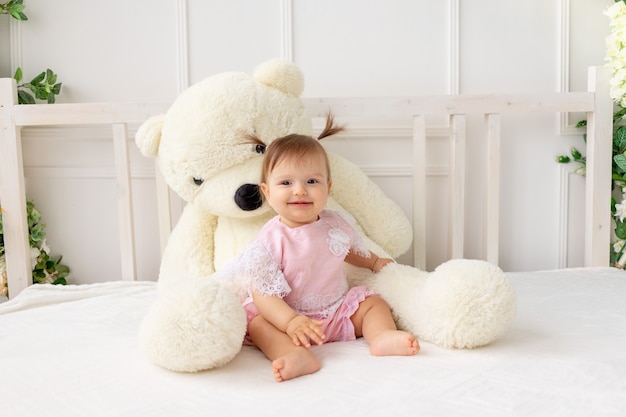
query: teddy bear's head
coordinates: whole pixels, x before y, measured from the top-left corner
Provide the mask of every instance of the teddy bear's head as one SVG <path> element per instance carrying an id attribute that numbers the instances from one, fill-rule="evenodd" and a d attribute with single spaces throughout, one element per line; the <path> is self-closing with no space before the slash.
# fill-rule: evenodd
<path id="1" fill-rule="evenodd" d="M 219 216 L 240 217 L 256 216 L 270 210 L 263 202 L 258 184 L 262 155 L 267 144 L 279 137 L 292 133 L 312 134 L 311 119 L 306 112 L 299 97 L 304 87 L 303 74 L 295 64 L 286 60 L 269 60 L 257 67 L 252 76 L 239 72 L 221 73 L 207 78 L 182 92 L 165 115 L 152 117 L 141 126 L 136 135 L 137 144 L 144 155 L 157 158 L 161 172 L 169 186 L 187 202 L 202 207 L 203 211 Z M 252 141 L 252 136 L 260 141 Z"/>

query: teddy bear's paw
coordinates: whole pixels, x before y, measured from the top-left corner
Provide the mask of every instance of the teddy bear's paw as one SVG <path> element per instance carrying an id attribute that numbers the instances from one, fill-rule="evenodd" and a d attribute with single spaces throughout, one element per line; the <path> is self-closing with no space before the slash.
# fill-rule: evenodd
<path id="1" fill-rule="evenodd" d="M 139 344 L 148 358 L 157 365 L 170 370 L 184 372 L 193 372 L 220 367 L 231 361 L 241 349 L 243 339 L 246 329 L 246 315 L 239 301 L 231 291 L 209 276 L 208 278 L 186 279 L 178 281 L 175 285 L 160 286 L 158 296 L 141 325 L 139 333 Z"/>
<path id="2" fill-rule="evenodd" d="M 423 339 L 447 348 L 476 348 L 493 342 L 505 332 L 514 318 L 516 310 L 516 294 L 512 285 L 500 268 L 490 263 L 478 260 L 457 259 L 442 264 L 428 277 L 420 295 L 417 336 Z"/>

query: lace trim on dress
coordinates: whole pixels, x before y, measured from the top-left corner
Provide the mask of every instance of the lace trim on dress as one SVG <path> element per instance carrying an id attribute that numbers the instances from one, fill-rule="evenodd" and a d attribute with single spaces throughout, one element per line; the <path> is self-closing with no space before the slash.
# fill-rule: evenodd
<path id="1" fill-rule="evenodd" d="M 347 281 L 343 280 L 341 284 L 333 293 L 325 294 L 310 294 L 298 300 L 292 301 L 293 308 L 300 314 L 311 316 L 317 316 L 316 319 L 325 319 L 332 316 L 343 301 L 346 294 L 349 288 Z"/>
<path id="2" fill-rule="evenodd" d="M 249 246 L 245 256 L 243 257 L 244 267 L 250 279 L 250 290 L 256 291 L 265 295 L 274 295 L 283 298 L 292 291 L 277 263 L 271 256 L 265 246 L 258 241 L 255 241 Z"/>

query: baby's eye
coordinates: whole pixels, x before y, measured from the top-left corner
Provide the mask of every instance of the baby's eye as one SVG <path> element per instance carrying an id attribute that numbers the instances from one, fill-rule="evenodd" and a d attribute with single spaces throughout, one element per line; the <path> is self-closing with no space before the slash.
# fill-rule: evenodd
<path id="1" fill-rule="evenodd" d="M 284 180 L 279 183 L 282 185 L 287 186 L 291 184 L 291 181 L 289 180 Z"/>
<path id="2" fill-rule="evenodd" d="M 258 144 L 256 144 L 254 149 L 256 153 L 260 154 L 264 154 L 266 147 L 266 145 Z"/>
<path id="3" fill-rule="evenodd" d="M 307 180 L 307 183 L 310 184 L 315 184 L 319 182 L 317 179 L 312 179 L 314 178 Z"/>

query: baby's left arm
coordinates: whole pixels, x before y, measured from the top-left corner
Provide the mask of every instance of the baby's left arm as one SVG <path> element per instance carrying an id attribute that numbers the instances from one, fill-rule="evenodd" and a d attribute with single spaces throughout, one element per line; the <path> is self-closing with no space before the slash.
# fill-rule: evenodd
<path id="1" fill-rule="evenodd" d="M 385 266 L 389 263 L 394 262 L 392 258 L 382 258 L 370 251 L 370 257 L 366 257 L 352 250 L 346 255 L 345 261 L 353 265 L 358 267 L 362 267 L 370 269 L 374 273 L 378 272 Z"/>

